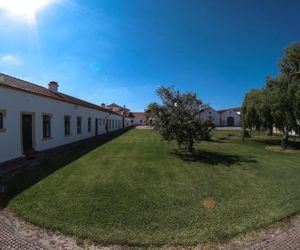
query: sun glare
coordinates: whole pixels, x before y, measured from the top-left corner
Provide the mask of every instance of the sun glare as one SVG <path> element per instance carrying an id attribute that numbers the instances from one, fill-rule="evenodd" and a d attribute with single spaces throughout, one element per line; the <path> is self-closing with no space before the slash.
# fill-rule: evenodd
<path id="1" fill-rule="evenodd" d="M 25 17 L 27 20 L 31 21 L 35 21 L 35 19 L 37 12 L 43 8 L 53 0 L 0 0 L 0 9 L 3 9 L 13 15 Z"/>

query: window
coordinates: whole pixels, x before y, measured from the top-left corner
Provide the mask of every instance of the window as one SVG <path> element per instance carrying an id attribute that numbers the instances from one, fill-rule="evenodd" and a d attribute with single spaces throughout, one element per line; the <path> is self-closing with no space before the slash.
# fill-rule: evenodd
<path id="1" fill-rule="evenodd" d="M 48 114 L 44 114 L 43 117 L 43 138 L 51 138 L 51 116 Z"/>
<path id="2" fill-rule="evenodd" d="M 3 129 L 3 114 L 1 111 L 0 116 L 0 129 Z"/>
<path id="3" fill-rule="evenodd" d="M 108 128 L 111 129 L 111 119 L 109 119 L 109 123 Z"/>
<path id="4" fill-rule="evenodd" d="M 0 110 L 0 132 L 5 132 L 6 131 L 4 127 L 4 118 L 6 115 L 6 111 L 4 110 Z"/>
<path id="5" fill-rule="evenodd" d="M 135 121 L 131 120 L 131 124 L 132 123 Z"/>
<path id="6" fill-rule="evenodd" d="M 77 134 L 81 134 L 82 133 L 82 129 L 81 124 L 82 118 L 81 117 L 77 117 Z"/>
<path id="7" fill-rule="evenodd" d="M 140 123 L 143 123 L 143 120 L 140 120 Z"/>
<path id="8" fill-rule="evenodd" d="M 65 116 L 64 119 L 64 130 L 65 136 L 69 136 L 71 135 L 70 124 L 71 117 L 69 116 Z"/>
<path id="9" fill-rule="evenodd" d="M 91 118 L 88 118 L 88 132 L 91 132 Z"/>

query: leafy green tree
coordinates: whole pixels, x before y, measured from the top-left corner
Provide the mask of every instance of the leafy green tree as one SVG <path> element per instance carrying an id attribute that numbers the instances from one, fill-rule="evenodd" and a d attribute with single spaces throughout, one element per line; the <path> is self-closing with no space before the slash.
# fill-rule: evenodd
<path id="1" fill-rule="evenodd" d="M 246 131 L 246 128 L 262 128 L 271 130 L 273 126 L 280 130 L 282 134 L 282 140 L 281 144 L 282 148 L 286 148 L 288 144 L 289 135 L 291 131 L 299 133 L 300 119 L 300 44 L 298 43 L 293 44 L 285 50 L 283 57 L 279 62 L 280 72 L 277 77 L 271 78 L 267 78 L 266 85 L 265 87 L 259 90 L 250 91 L 245 97 L 243 105 L 243 115 L 242 120 L 243 126 L 243 130 Z"/>
<path id="2" fill-rule="evenodd" d="M 154 124 L 155 115 L 158 113 L 159 109 L 159 105 L 157 103 L 153 102 L 151 103 L 150 103 L 145 111 L 146 123 L 147 124 L 151 126 L 155 125 Z"/>
<path id="3" fill-rule="evenodd" d="M 153 124 L 156 129 L 158 129 L 162 137 L 167 141 L 176 140 L 179 147 L 184 147 L 187 151 L 192 152 L 194 148 L 194 143 L 202 140 L 209 139 L 209 133 L 214 128 L 214 124 L 210 121 L 200 121 L 200 111 L 207 107 L 201 100 L 197 98 L 196 94 L 190 92 L 181 94 L 179 91 L 175 91 L 174 87 L 161 87 L 156 91 L 161 100 L 161 104 L 153 103 L 149 104 L 146 113 L 153 118 Z"/>
<path id="4" fill-rule="evenodd" d="M 262 129 L 269 132 L 268 133 L 269 135 L 273 135 L 273 132 L 274 120 L 271 113 L 271 106 L 270 108 L 271 103 L 270 96 L 268 90 L 265 88 L 264 88 L 259 91 L 259 99 L 256 106 L 256 111 L 259 117 L 259 122 L 261 129 Z"/>
<path id="5" fill-rule="evenodd" d="M 242 118 L 243 132 L 243 136 L 246 136 L 247 130 L 248 128 L 251 131 L 255 129 L 259 129 L 261 125 L 261 122 L 258 110 L 258 106 L 261 96 L 261 90 L 259 90 L 253 89 L 246 94 L 242 107 Z"/>

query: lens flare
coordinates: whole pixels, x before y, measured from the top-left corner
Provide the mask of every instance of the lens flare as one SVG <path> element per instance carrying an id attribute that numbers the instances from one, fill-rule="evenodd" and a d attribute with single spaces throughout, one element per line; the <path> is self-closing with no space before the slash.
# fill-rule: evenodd
<path id="1" fill-rule="evenodd" d="M 37 12 L 46 6 L 51 2 L 54 0 L 0 0 L 0 10 L 6 10 L 9 14 L 19 16 L 25 17 L 27 20 L 31 21 L 35 21 L 36 16 Z"/>

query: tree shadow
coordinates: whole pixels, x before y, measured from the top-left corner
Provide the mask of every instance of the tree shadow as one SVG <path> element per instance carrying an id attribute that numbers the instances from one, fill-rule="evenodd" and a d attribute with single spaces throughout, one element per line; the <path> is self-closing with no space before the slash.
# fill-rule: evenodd
<path id="1" fill-rule="evenodd" d="M 20 167 L 0 174 L 0 186 L 5 187 L 5 192 L 0 193 L 0 209 L 6 207 L 10 200 L 20 193 L 29 188 L 54 172 L 81 157 L 100 146 L 112 140 L 130 130 L 127 128 L 119 131 L 116 131 L 101 135 L 81 141 L 45 151 L 38 154 L 37 158 L 33 160 L 28 160 L 24 159 L 15 161 Z M 1 165 L 5 168 L 5 163 L 0 165 L 1 170 Z"/>
<path id="2" fill-rule="evenodd" d="M 207 164 L 212 165 L 219 165 L 230 166 L 234 164 L 240 165 L 243 163 L 257 163 L 257 159 L 256 161 L 253 156 L 243 157 L 245 156 L 235 155 L 225 154 L 218 152 L 212 152 L 201 150 L 196 150 L 192 153 L 189 153 L 185 151 L 179 150 L 175 150 L 171 153 L 178 157 L 182 160 L 188 162 L 198 162 Z"/>
<path id="3" fill-rule="evenodd" d="M 229 141 L 229 139 L 224 137 L 220 137 L 222 138 L 214 138 L 209 140 L 209 142 L 218 143 L 228 143 Z"/>
<path id="4" fill-rule="evenodd" d="M 271 145 L 269 146 L 280 146 L 281 144 L 281 140 L 279 139 L 253 139 L 252 141 L 256 143 L 259 143 L 267 146 Z M 292 140 L 294 139 L 289 139 L 288 143 L 288 147 L 290 147 L 296 149 L 300 149 L 300 142 L 298 141 Z"/>

